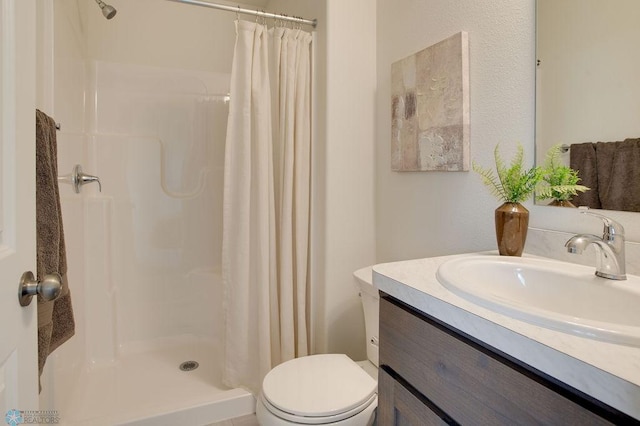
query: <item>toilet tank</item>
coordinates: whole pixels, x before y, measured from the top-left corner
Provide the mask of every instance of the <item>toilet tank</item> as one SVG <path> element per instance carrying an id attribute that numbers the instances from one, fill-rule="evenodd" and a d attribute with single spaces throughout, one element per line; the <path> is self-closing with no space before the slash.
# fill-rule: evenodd
<path id="1" fill-rule="evenodd" d="M 378 355 L 379 319 L 379 297 L 378 290 L 373 286 L 372 279 L 372 265 L 358 270 L 353 273 L 355 277 L 364 311 L 367 352 L 367 359 L 376 366 L 379 366 Z"/>

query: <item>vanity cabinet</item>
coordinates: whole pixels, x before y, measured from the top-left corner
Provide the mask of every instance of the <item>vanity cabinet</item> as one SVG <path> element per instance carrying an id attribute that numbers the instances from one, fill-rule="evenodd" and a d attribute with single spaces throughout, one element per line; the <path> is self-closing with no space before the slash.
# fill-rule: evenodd
<path id="1" fill-rule="evenodd" d="M 543 374 L 492 348 L 381 292 L 380 311 L 380 358 L 378 424 L 383 426 L 392 425 L 431 425 L 452 424 L 475 425 L 526 425 L 530 424 L 561 425 L 588 425 L 639 424 L 636 420 L 578 391 Z"/>

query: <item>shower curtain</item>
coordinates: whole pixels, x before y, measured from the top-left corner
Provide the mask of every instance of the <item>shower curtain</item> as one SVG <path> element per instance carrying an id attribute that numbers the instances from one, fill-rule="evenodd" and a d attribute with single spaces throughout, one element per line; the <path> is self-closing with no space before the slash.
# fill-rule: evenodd
<path id="1" fill-rule="evenodd" d="M 257 395 L 265 374 L 277 364 L 308 353 L 308 272 L 311 115 L 310 102 L 311 66 L 311 34 L 297 29 L 272 28 L 246 21 L 236 21 L 237 35 L 231 77 L 231 97 L 226 141 L 223 220 L 222 268 L 225 291 L 225 361 L 223 380 L 229 387 L 246 387 Z"/>

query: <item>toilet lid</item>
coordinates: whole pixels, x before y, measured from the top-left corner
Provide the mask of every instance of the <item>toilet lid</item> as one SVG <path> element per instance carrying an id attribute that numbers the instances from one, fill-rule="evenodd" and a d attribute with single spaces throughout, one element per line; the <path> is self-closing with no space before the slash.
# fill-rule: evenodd
<path id="1" fill-rule="evenodd" d="M 277 409 L 297 416 L 316 417 L 322 417 L 333 416 L 356 408 L 371 400 L 377 390 L 377 382 L 351 359 L 343 354 L 324 354 L 297 358 L 279 365 L 269 372 L 264 379 L 262 393 L 264 398 Z"/>

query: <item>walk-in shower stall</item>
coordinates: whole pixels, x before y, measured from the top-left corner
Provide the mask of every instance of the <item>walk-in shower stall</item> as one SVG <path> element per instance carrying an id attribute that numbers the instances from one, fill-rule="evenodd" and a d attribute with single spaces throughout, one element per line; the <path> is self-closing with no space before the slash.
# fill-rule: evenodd
<path id="1" fill-rule="evenodd" d="M 60 184 L 69 269 L 69 280 L 76 320 L 76 335 L 49 358 L 42 378 L 41 409 L 57 410 L 62 424 L 95 425 L 130 424 L 206 424 L 254 412 L 255 398 L 243 389 L 227 389 L 221 382 L 223 316 L 222 307 L 223 291 L 220 268 L 224 150 L 234 36 L 234 14 L 163 0 L 109 1 L 110 5 L 96 3 L 107 12 L 103 17 L 93 0 L 52 0 L 39 3 L 39 97 L 58 123 L 59 173 L 70 174 L 76 165 L 100 179 L 101 191 L 97 184 L 85 184 L 77 194 L 70 185 Z M 269 7 L 262 0 L 249 7 Z"/>

